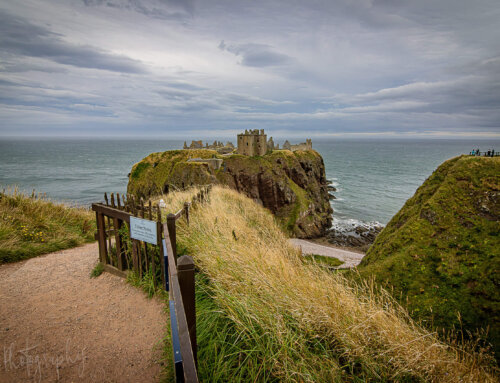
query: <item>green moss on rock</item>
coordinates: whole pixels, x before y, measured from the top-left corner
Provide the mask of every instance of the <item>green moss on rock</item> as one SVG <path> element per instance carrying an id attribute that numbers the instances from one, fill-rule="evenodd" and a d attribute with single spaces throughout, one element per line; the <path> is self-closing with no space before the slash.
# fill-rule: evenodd
<path id="1" fill-rule="evenodd" d="M 367 277 L 373 274 L 377 280 L 393 288 L 396 296 L 400 296 L 414 317 L 434 327 L 449 329 L 455 328 L 473 332 L 478 328 L 489 328 L 490 333 L 489 340 L 493 343 L 498 356 L 500 340 L 500 158 L 483 158 L 464 156 L 446 161 L 432 174 L 392 219 L 378 237 L 359 266 L 361 275 Z"/>

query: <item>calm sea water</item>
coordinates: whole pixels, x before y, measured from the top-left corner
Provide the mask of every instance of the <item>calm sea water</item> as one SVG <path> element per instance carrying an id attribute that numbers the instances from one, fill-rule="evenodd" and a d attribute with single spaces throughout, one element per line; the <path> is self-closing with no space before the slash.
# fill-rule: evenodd
<path id="1" fill-rule="evenodd" d="M 500 140 L 441 140 L 321 140 L 313 140 L 313 148 L 320 152 L 324 159 L 327 175 L 337 189 L 336 200 L 332 201 L 335 225 L 349 225 L 358 221 L 387 223 L 438 165 L 447 159 L 468 152 L 474 148 L 487 149 L 494 148 L 500 150 Z M 128 179 L 127 175 L 133 164 L 153 152 L 182 148 L 183 141 L 156 140 L 31 139 L 0 139 L 0 188 L 16 185 L 29 193 L 34 188 L 40 192 L 45 192 L 52 199 L 85 205 L 102 200 L 104 191 L 125 193 Z"/>

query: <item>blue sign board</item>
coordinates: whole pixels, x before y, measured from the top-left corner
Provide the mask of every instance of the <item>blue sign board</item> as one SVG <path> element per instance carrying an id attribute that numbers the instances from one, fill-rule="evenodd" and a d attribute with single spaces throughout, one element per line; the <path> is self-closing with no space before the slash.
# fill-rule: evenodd
<path id="1" fill-rule="evenodd" d="M 158 244 L 157 237 L 157 223 L 153 221 L 143 219 L 134 217 L 130 217 L 130 232 L 131 238 L 149 243 L 156 245 Z"/>

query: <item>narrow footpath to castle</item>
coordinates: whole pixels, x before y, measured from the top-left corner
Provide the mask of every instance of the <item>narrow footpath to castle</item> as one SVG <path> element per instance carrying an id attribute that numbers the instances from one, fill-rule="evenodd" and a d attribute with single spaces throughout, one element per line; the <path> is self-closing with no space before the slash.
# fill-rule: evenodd
<path id="1" fill-rule="evenodd" d="M 361 261 L 365 254 L 336 248 L 334 247 L 326 246 L 305 240 L 293 238 L 289 240 L 291 244 L 302 249 L 302 254 L 315 254 L 324 256 L 329 257 L 333 257 L 338 259 L 344 262 L 339 268 L 348 268 L 357 266 Z"/>
<path id="2" fill-rule="evenodd" d="M 154 299 L 150 301 L 142 291 L 129 285 L 121 278 L 105 273 L 93 280 L 88 276 L 98 260 L 98 248 L 96 243 L 55 253 L 17 263 L 0 265 L 0 382 L 149 382 L 158 381 L 162 343 L 165 332 L 166 320 L 163 303 Z"/>

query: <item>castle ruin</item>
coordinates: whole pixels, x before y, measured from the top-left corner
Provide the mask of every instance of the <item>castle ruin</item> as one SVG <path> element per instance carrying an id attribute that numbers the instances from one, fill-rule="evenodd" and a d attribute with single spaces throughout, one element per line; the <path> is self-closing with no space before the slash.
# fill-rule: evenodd
<path id="1" fill-rule="evenodd" d="M 183 150 L 194 149 L 208 149 L 215 150 L 221 154 L 226 154 L 234 152 L 234 146 L 231 142 L 227 142 L 225 146 L 221 141 L 214 141 L 211 145 L 206 142 L 204 146 L 202 140 L 193 140 L 189 146 L 187 144 L 184 140 Z"/>
<path id="2" fill-rule="evenodd" d="M 256 130 L 245 130 L 245 133 L 238 134 L 237 139 L 237 153 L 242 155 L 253 156 L 257 155 L 262 156 L 267 153 L 267 136 L 264 132 L 264 129 Z"/>
<path id="3" fill-rule="evenodd" d="M 283 149 L 292 151 L 301 150 L 312 150 L 312 140 L 307 138 L 305 143 L 295 144 L 290 144 L 288 140 L 286 140 L 283 146 Z"/>
<path id="4" fill-rule="evenodd" d="M 275 144 L 273 139 L 271 136 L 267 141 L 267 136 L 264 131 L 264 129 L 255 129 L 251 130 L 245 130 L 245 132 L 237 135 L 237 146 L 236 153 L 248 156 L 263 156 L 268 153 L 280 149 L 279 144 Z M 219 154 L 228 155 L 232 154 L 235 150 L 235 148 L 231 142 L 227 142 L 225 146 L 221 141 L 214 141 L 211 146 L 207 143 L 203 144 L 202 140 L 195 141 L 194 139 L 189 147 L 185 141 L 183 149 L 209 149 L 216 150 Z M 284 143 L 282 149 L 291 151 L 302 150 L 312 150 L 312 140 L 307 138 L 305 142 L 297 144 L 291 144 L 287 139 Z"/>

